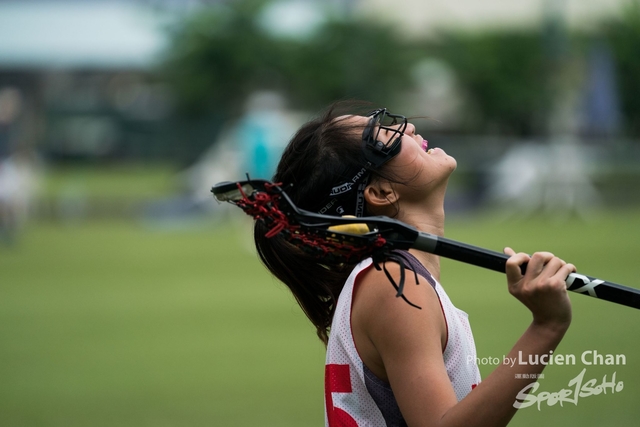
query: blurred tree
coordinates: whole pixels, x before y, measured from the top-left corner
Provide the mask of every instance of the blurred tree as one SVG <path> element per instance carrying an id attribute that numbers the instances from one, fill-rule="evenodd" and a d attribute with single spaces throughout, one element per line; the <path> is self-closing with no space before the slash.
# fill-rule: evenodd
<path id="1" fill-rule="evenodd" d="M 232 116 L 239 114 L 248 95 L 257 90 L 276 90 L 285 94 L 294 106 L 305 109 L 317 109 L 335 100 L 351 98 L 364 99 L 387 105 L 394 103 L 395 94 L 407 89 L 410 82 L 410 68 L 421 55 L 416 46 L 400 38 L 392 28 L 379 24 L 354 20 L 328 20 L 310 37 L 291 38 L 271 33 L 259 24 L 259 15 L 268 2 L 261 0 L 240 0 L 233 3 L 233 7 L 218 6 L 204 11 L 189 19 L 174 32 L 173 44 L 167 59 L 165 71 L 178 96 L 183 112 L 193 116 L 214 112 Z"/>
<path id="2" fill-rule="evenodd" d="M 274 25 L 283 27 L 282 9 L 271 8 L 271 28 L 263 24 L 265 12 L 274 3 L 268 0 L 237 0 L 217 3 L 187 18 L 173 32 L 173 42 L 163 66 L 164 76 L 174 89 L 181 114 L 177 130 L 192 151 L 200 151 L 214 140 L 221 124 L 242 114 L 248 96 L 256 91 L 273 90 L 285 95 L 290 105 L 303 110 L 315 110 L 339 99 L 362 99 L 393 108 L 415 87 L 410 72 L 418 62 L 427 57 L 436 57 L 446 62 L 454 71 L 465 101 L 463 116 L 455 132 L 510 135 L 526 137 L 546 133 L 554 99 L 563 98 L 562 92 L 580 70 L 569 70 L 565 79 L 559 78 L 558 54 L 573 60 L 584 55 L 583 50 L 592 34 L 566 33 L 561 45 L 552 28 L 499 30 L 479 33 L 447 32 L 433 41 L 404 40 L 393 27 L 385 24 L 325 14 L 303 37 L 274 30 Z M 619 19 L 606 22 L 600 33 L 608 43 L 614 56 L 622 102 L 622 110 L 628 135 L 640 137 L 640 54 L 640 0 L 630 0 L 629 6 Z M 580 68 L 580 61 L 573 61 L 574 66 Z"/>
<path id="3" fill-rule="evenodd" d="M 426 54 L 420 51 L 417 44 L 401 39 L 391 27 L 355 20 L 357 21 L 336 21 L 327 23 L 316 36 L 305 45 L 299 45 L 299 54 L 292 57 L 291 67 L 288 71 L 291 84 L 288 89 L 290 97 L 301 106 L 316 108 L 339 99 L 350 98 L 362 99 L 391 107 L 397 102 L 400 94 L 411 89 L 414 83 L 411 77 L 412 67 Z"/>
<path id="4" fill-rule="evenodd" d="M 462 122 L 463 132 L 507 134 L 524 136 L 541 133 L 542 114 L 548 95 L 545 90 L 546 74 L 546 63 L 541 34 L 534 31 L 504 30 L 499 32 L 492 32 L 476 34 L 450 33 L 442 36 L 437 43 L 431 45 L 430 50 L 445 61 L 454 69 L 468 101 L 465 117 Z"/>
<path id="5" fill-rule="evenodd" d="M 281 52 L 275 50 L 272 41 L 264 35 L 254 19 L 263 1 L 240 1 L 235 3 L 233 9 L 222 5 L 203 9 L 189 18 L 181 25 L 173 30 L 173 42 L 165 62 L 164 72 L 176 92 L 183 113 L 189 116 L 197 116 L 211 112 L 234 111 L 241 105 L 244 98 L 256 86 L 277 84 L 268 78 L 277 74 L 278 58 Z"/>
<path id="6" fill-rule="evenodd" d="M 636 138 L 640 137 L 640 0 L 631 0 L 626 6 L 618 19 L 611 20 L 603 24 L 603 36 L 611 48 L 615 59 L 623 113 L 626 121 L 626 133 L 630 136 Z"/>

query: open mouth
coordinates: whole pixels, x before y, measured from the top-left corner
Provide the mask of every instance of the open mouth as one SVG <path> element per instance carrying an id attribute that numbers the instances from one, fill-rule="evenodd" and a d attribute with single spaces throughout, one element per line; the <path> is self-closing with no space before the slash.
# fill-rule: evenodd
<path id="1" fill-rule="evenodd" d="M 428 148 L 428 141 L 425 139 L 423 139 L 422 145 L 422 149 L 426 152 Z"/>

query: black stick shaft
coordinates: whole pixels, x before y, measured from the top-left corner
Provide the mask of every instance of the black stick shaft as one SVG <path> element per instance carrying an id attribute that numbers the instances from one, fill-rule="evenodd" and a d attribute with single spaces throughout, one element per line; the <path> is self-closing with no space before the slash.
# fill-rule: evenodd
<path id="1" fill-rule="evenodd" d="M 503 273 L 506 273 L 506 262 L 509 257 L 508 255 L 426 233 L 420 232 L 413 247 L 420 250 L 438 255 L 443 257 Z M 624 286 L 619 284 L 576 273 L 572 273 L 566 278 L 567 290 L 635 308 L 640 310 L 640 290 Z M 526 263 L 522 268 L 523 274 L 526 270 Z"/>

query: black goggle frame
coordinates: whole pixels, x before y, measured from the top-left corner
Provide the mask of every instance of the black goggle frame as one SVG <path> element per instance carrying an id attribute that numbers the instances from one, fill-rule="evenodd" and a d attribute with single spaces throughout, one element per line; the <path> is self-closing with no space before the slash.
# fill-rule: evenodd
<path id="1" fill-rule="evenodd" d="M 397 155 L 400 151 L 402 137 L 407 127 L 407 118 L 401 115 L 389 114 L 386 108 L 382 108 L 372 111 L 367 115 L 370 119 L 362 134 L 362 138 L 365 157 L 369 163 L 367 169 L 377 169 Z M 379 135 L 384 130 L 392 133 L 386 143 L 381 141 Z"/>

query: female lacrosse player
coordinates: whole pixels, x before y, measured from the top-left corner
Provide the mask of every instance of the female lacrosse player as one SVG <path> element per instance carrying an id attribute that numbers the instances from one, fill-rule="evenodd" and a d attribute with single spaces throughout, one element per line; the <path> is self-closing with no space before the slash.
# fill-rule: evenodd
<path id="1" fill-rule="evenodd" d="M 545 365 L 501 365 L 481 382 L 476 361 L 475 346 L 466 314 L 454 307 L 440 283 L 439 257 L 416 251 L 398 251 L 386 260 L 367 259 L 355 265 L 334 265 L 324 264 L 279 237 L 265 238 L 265 225 L 258 220 L 255 231 L 256 245 L 261 258 L 270 271 L 287 285 L 327 346 L 325 377 L 325 416 L 327 426 L 505 426 L 516 412 L 514 403 L 523 399 L 523 390 Z M 380 109 L 365 115 L 340 114 L 333 107 L 325 115 L 304 125 L 291 140 L 280 161 L 274 180 L 287 186 L 287 193 L 300 208 L 329 215 L 385 215 L 399 220 L 431 234 L 444 235 L 444 198 L 449 177 L 456 167 L 456 160 L 439 148 L 431 148 L 406 118 Z M 511 351 L 509 357 L 549 354 L 559 343 L 570 323 L 571 309 L 564 280 L 575 268 L 549 253 L 542 252 L 529 256 L 506 248 L 508 291 L 531 311 L 533 320 Z M 403 298 L 396 298 L 396 286 L 402 279 L 405 268 L 414 271 L 406 276 Z M 520 265 L 528 263 L 526 274 L 521 274 Z"/>

